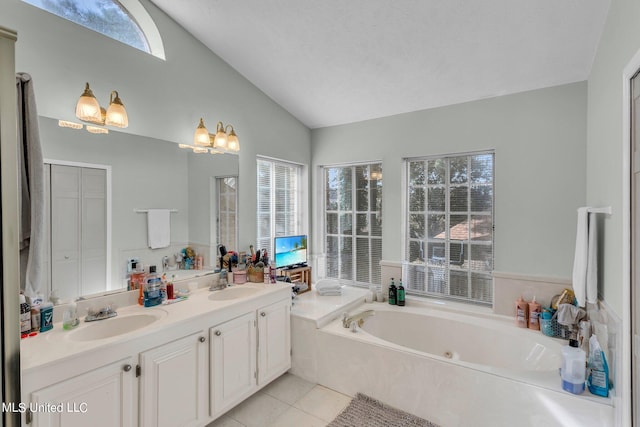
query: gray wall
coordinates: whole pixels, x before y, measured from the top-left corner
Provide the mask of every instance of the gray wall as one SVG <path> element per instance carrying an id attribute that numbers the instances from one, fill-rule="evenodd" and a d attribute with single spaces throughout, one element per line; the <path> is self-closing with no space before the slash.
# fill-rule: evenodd
<path id="1" fill-rule="evenodd" d="M 588 82 L 588 133 L 587 156 L 587 200 L 590 205 L 612 206 L 613 213 L 610 217 L 601 219 L 604 226 L 600 229 L 605 241 L 601 247 L 600 290 L 607 303 L 622 317 L 624 304 L 629 302 L 623 301 L 623 243 L 630 238 L 623 231 L 623 212 L 625 195 L 622 190 L 623 176 L 623 153 L 629 149 L 628 141 L 623 141 L 623 102 L 630 102 L 623 99 L 622 86 L 623 69 L 640 48 L 640 3 L 632 0 L 613 0 Z"/>
<path id="2" fill-rule="evenodd" d="M 0 5 L 0 25 L 17 30 L 16 69 L 30 73 L 34 79 L 39 115 L 58 119 L 74 119 L 75 104 L 87 80 L 103 107 L 107 104 L 110 90 L 118 90 L 129 114 L 130 124 L 125 132 L 173 142 L 190 143 L 199 118 L 203 117 L 211 132 L 218 120 L 233 124 L 240 139 L 241 147 L 239 162 L 240 176 L 240 245 L 246 247 L 255 240 L 256 230 L 255 212 L 256 208 L 256 153 L 306 164 L 310 163 L 310 131 L 296 119 L 260 91 L 147 0 L 140 1 L 155 21 L 164 42 L 166 62 L 17 0 L 1 0 Z"/>
<path id="3" fill-rule="evenodd" d="M 506 96 L 312 131 L 312 164 L 314 168 L 314 188 L 320 188 L 317 178 L 318 166 L 344 162 L 383 160 L 383 259 L 401 261 L 402 251 L 402 227 L 401 170 L 402 158 L 409 157 L 495 149 L 496 157 L 495 176 L 495 269 L 499 271 L 566 278 L 571 276 L 575 238 L 576 208 L 585 204 L 586 112 L 586 83 L 582 82 Z M 314 229 L 314 252 L 321 252 L 320 230 Z M 322 199 L 316 196 L 313 208 L 315 213 Z"/>

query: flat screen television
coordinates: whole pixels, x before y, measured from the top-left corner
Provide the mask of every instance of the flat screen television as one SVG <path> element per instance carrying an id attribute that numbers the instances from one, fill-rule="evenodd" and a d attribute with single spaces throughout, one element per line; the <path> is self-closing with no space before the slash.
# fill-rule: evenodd
<path id="1" fill-rule="evenodd" d="M 296 236 L 283 236 L 274 238 L 274 250 L 275 268 L 292 268 L 298 266 L 304 266 L 307 262 L 307 235 L 298 235 Z"/>

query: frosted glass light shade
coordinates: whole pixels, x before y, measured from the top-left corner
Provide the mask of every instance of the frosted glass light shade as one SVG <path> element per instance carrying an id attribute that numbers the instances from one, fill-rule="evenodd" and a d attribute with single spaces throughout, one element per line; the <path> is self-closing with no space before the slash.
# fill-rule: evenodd
<path id="1" fill-rule="evenodd" d="M 237 136 L 232 126 L 231 130 L 228 135 L 227 142 L 227 150 L 233 152 L 239 152 L 240 148 L 239 141 Z"/>
<path id="2" fill-rule="evenodd" d="M 216 149 L 226 150 L 227 148 L 227 135 L 224 129 L 224 125 L 220 122 L 218 122 L 217 126 L 216 133 L 213 144 L 213 147 Z"/>
<path id="3" fill-rule="evenodd" d="M 101 124 L 102 120 L 101 108 L 97 100 L 93 94 L 89 86 L 89 83 L 86 83 L 85 89 L 78 101 L 76 107 L 76 117 L 81 120 Z"/>
<path id="4" fill-rule="evenodd" d="M 128 125 L 128 116 L 123 104 L 119 97 L 117 91 L 112 91 L 111 96 L 110 103 L 108 108 L 106 114 L 105 124 L 121 128 L 126 128 Z M 115 93 L 115 99 L 113 96 Z"/>
<path id="5" fill-rule="evenodd" d="M 194 134 L 194 145 L 199 146 L 210 146 L 210 138 L 209 133 L 205 126 L 202 118 L 201 118 L 198 126 Z"/>

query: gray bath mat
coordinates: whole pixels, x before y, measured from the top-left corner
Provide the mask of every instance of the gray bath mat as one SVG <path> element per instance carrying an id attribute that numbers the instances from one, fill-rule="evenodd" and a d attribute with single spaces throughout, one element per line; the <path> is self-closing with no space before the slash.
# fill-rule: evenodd
<path id="1" fill-rule="evenodd" d="M 360 393 L 355 397 L 349 404 L 327 427 L 439 427 L 438 425 L 395 408 Z"/>

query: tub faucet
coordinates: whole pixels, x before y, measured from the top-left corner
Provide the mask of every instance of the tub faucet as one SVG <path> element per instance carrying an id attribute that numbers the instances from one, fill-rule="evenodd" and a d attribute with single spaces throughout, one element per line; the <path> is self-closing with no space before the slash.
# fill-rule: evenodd
<path id="1" fill-rule="evenodd" d="M 359 313 L 350 316 L 346 313 L 343 314 L 342 324 L 344 328 L 350 328 L 353 322 L 357 322 L 358 326 L 362 326 L 364 322 L 364 318 L 371 316 L 375 314 L 375 310 L 366 310 Z"/>

